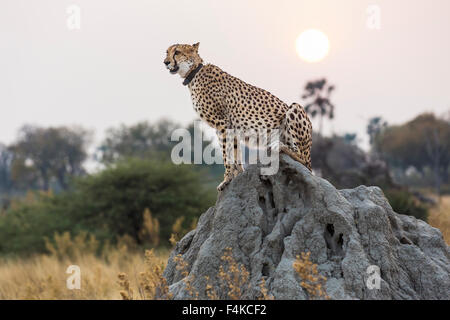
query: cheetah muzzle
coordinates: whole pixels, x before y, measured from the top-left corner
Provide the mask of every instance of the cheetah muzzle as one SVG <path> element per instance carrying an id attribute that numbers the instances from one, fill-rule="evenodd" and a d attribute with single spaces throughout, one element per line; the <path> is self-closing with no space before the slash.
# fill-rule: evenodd
<path id="1" fill-rule="evenodd" d="M 226 129 L 249 130 L 271 130 L 278 129 L 280 133 L 279 151 L 285 153 L 311 170 L 312 125 L 310 120 L 302 106 L 296 103 L 288 105 L 267 91 L 251 85 L 225 72 L 215 65 L 209 64 L 203 65 L 203 61 L 198 53 L 199 43 L 191 45 L 185 44 L 176 44 L 169 47 L 164 63 L 172 75 L 177 73 L 184 79 L 183 84 L 188 86 L 195 110 L 201 119 L 216 130 L 221 146 L 225 169 L 224 180 L 217 188 L 221 192 L 243 169 L 241 164 L 228 164 L 226 148 L 227 144 L 226 137 Z M 237 154 L 237 144 L 234 140 L 234 154 Z"/>

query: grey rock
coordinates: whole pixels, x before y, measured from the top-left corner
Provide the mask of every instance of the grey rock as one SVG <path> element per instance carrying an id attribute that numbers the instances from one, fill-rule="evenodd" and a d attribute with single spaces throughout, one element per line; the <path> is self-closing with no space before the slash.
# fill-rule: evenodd
<path id="1" fill-rule="evenodd" d="M 187 263 L 192 286 L 201 299 L 205 299 L 206 275 L 210 278 L 220 298 L 227 298 L 226 293 L 219 286 L 218 271 L 225 248 L 231 247 L 234 259 L 250 272 L 249 283 L 242 288 L 244 298 L 256 299 L 261 296 L 260 287 L 261 279 L 265 279 L 269 293 L 276 299 L 310 299 L 307 292 L 300 286 L 300 280 L 293 268 L 294 258 L 302 252 L 310 252 L 310 260 L 318 265 L 318 272 L 327 278 L 325 288 L 330 299 L 450 299 L 450 251 L 439 230 L 416 218 L 395 213 L 379 188 L 360 186 L 354 189 L 338 190 L 327 181 L 311 174 L 305 167 L 282 154 L 278 174 L 263 177 L 258 166 L 252 165 L 234 179 L 218 197 L 216 204 L 201 216 L 196 229 L 188 233 L 176 246 L 171 254 L 164 274 L 175 299 L 187 299 L 192 298 L 185 290 L 185 281 L 173 258 L 180 254 Z M 379 267 L 381 273 L 380 288 L 369 289 L 367 283 L 371 275 L 367 268 L 372 265 Z"/>

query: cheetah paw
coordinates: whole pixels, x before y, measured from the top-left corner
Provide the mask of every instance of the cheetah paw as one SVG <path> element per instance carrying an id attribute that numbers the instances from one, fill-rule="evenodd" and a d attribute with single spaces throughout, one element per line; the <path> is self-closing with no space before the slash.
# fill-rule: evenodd
<path id="1" fill-rule="evenodd" d="M 219 185 L 217 188 L 217 189 L 219 192 L 224 190 L 227 185 L 232 181 L 228 179 L 225 180 L 221 183 Z"/>

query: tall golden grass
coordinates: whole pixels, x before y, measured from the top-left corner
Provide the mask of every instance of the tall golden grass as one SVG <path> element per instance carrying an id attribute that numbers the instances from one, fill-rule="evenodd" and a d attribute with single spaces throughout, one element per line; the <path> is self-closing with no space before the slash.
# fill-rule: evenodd
<path id="1" fill-rule="evenodd" d="M 130 253 L 127 247 L 123 246 L 110 250 L 109 255 L 99 257 L 91 252 L 75 254 L 72 258 L 60 254 L 41 255 L 28 259 L 12 259 L 0 261 L 0 300 L 22 299 L 31 300 L 141 300 L 155 299 L 157 291 L 161 299 L 171 299 L 171 295 L 162 273 L 168 258 L 168 251 L 159 251 L 147 250 L 144 256 L 141 252 Z M 226 292 L 224 298 L 236 300 L 245 298 L 243 292 L 249 285 L 249 274 L 245 267 L 234 260 L 231 249 L 227 248 L 222 257 L 223 264 L 218 271 L 218 284 L 211 283 L 208 277 L 205 292 L 207 297 L 212 300 L 219 299 L 218 291 Z M 311 298 L 328 298 L 323 287 L 323 282 L 327 279 L 317 274 L 317 265 L 310 262 L 308 254 L 297 258 L 293 266 L 297 272 L 302 285 L 308 292 Z M 185 277 L 185 289 L 192 299 L 197 299 L 200 295 L 192 286 L 193 279 L 187 272 L 188 265 L 179 255 L 176 259 L 179 269 Z M 70 274 L 65 273 L 70 265 L 78 265 L 81 270 L 81 289 L 68 289 L 66 283 Z M 260 284 L 261 294 L 259 300 L 271 300 L 275 298 L 268 293 L 264 277 Z"/>
<path id="2" fill-rule="evenodd" d="M 99 255 L 98 248 L 98 242 L 94 237 L 81 233 L 74 238 L 68 233 L 55 234 L 53 241 L 47 240 L 47 248 L 50 254 L 37 255 L 26 259 L 13 258 L 5 259 L 0 259 L 0 299 L 86 299 L 90 300 L 105 299 L 123 299 L 120 291 L 121 287 L 117 277 L 121 272 L 129 275 L 131 279 L 130 285 L 132 289 L 138 290 L 139 286 L 138 278 L 141 272 L 146 269 L 146 258 L 143 250 L 134 249 L 135 244 L 127 237 L 122 237 L 116 246 L 106 246 Z M 65 273 L 70 265 L 76 265 L 80 267 L 81 275 L 81 289 L 68 289 L 66 282 L 71 273 Z M 152 257 L 153 262 L 160 265 L 163 270 L 169 255 L 169 250 L 159 250 Z"/>
<path id="3" fill-rule="evenodd" d="M 170 298 L 162 273 L 169 255 L 169 250 L 152 250 L 145 253 L 137 248 L 133 240 L 126 236 L 120 238 L 117 245 L 105 247 L 99 255 L 98 240 L 87 234 L 81 233 L 74 237 L 67 233 L 56 234 L 52 240 L 47 239 L 46 244 L 50 254 L 40 255 L 25 259 L 14 258 L 0 259 L 0 300 L 9 299 L 85 299 L 92 300 L 115 299 L 153 299 L 157 290 L 165 298 Z M 223 264 L 218 271 L 218 283 L 211 283 L 207 278 L 206 295 L 209 299 L 217 299 L 219 291 L 225 291 L 228 299 L 241 299 L 244 286 L 248 285 L 249 272 L 234 260 L 231 249 L 227 248 L 222 257 Z M 310 261 L 308 253 L 301 253 L 294 262 L 293 267 L 298 274 L 300 283 L 312 299 L 329 298 L 324 290 L 326 278 L 317 273 L 317 266 Z M 440 229 L 447 243 L 450 244 L 450 196 L 441 197 L 440 204 L 430 209 L 428 222 L 433 226 Z M 69 265 L 78 265 L 81 270 L 81 289 L 67 289 L 66 281 L 69 276 L 66 272 Z M 188 276 L 186 263 L 179 255 L 176 259 L 180 271 L 186 273 L 185 286 L 194 300 L 199 294 L 191 287 L 192 279 Z M 265 279 L 261 279 L 261 299 L 274 299 L 268 294 Z M 148 211 L 147 216 L 148 228 L 157 234 L 157 224 Z M 174 227 L 174 239 L 180 238 L 181 220 Z M 159 239 L 155 238 L 151 242 L 156 245 Z"/>
<path id="4" fill-rule="evenodd" d="M 11 259 L 0 261 L 0 299 L 87 299 L 91 300 L 102 299 L 122 299 L 120 292 L 120 286 L 117 280 L 117 275 L 122 272 L 126 272 L 132 280 L 130 286 L 137 288 L 138 283 L 134 280 L 139 278 L 139 273 L 145 269 L 145 260 L 143 252 L 128 253 L 115 249 L 111 252 L 108 260 L 91 254 L 83 254 L 74 259 L 65 258 L 61 260 L 55 256 L 42 255 L 27 259 Z M 70 275 L 65 272 L 70 265 L 78 265 L 81 270 L 81 289 L 69 290 L 66 285 L 66 280 Z M 155 258 L 162 264 L 166 263 L 168 256 L 168 252 L 160 252 Z"/>
<path id="5" fill-rule="evenodd" d="M 428 220 L 429 224 L 434 227 L 439 228 L 442 233 L 446 243 L 450 245 L 450 196 L 443 196 L 440 201 L 438 205 L 430 209 Z"/>
<path id="6" fill-rule="evenodd" d="M 296 256 L 296 259 L 293 264 L 294 269 L 301 278 L 300 284 L 302 288 L 306 291 L 311 299 L 330 299 L 326 292 L 325 286 L 327 278 L 324 276 L 319 274 L 317 265 L 310 261 L 310 252 L 302 252 L 301 254 Z"/>

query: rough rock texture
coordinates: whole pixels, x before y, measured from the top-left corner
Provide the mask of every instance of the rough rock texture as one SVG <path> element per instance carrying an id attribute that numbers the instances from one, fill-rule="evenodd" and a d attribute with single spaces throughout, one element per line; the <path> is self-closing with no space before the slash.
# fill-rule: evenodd
<path id="1" fill-rule="evenodd" d="M 205 276 L 209 276 L 213 283 L 218 284 L 217 275 L 225 247 L 231 247 L 236 261 L 244 265 L 250 273 L 250 288 L 245 290 L 244 298 L 255 299 L 260 297 L 260 281 L 264 276 L 270 293 L 276 299 L 311 299 L 299 284 L 299 278 L 292 266 L 296 256 L 302 252 L 311 252 L 310 260 L 318 265 L 319 273 L 327 277 L 326 290 L 331 299 L 450 299 L 450 249 L 445 243 L 439 230 L 413 217 L 394 213 L 379 187 L 362 186 L 347 190 L 337 190 L 327 181 L 311 174 L 305 167 L 282 154 L 278 174 L 271 176 L 261 176 L 259 167 L 251 166 L 241 174 L 219 195 L 216 205 L 203 214 L 199 220 L 197 228 L 186 235 L 177 245 L 171 255 L 164 273 L 175 299 L 189 299 L 181 273 L 176 269 L 175 256 L 180 253 L 188 264 L 193 288 L 199 292 L 199 298 L 205 298 Z M 366 269 L 371 265 L 377 265 L 381 271 L 381 289 L 369 289 L 366 284 L 370 274 Z M 225 293 L 219 291 L 220 296 L 226 299 Z"/>

